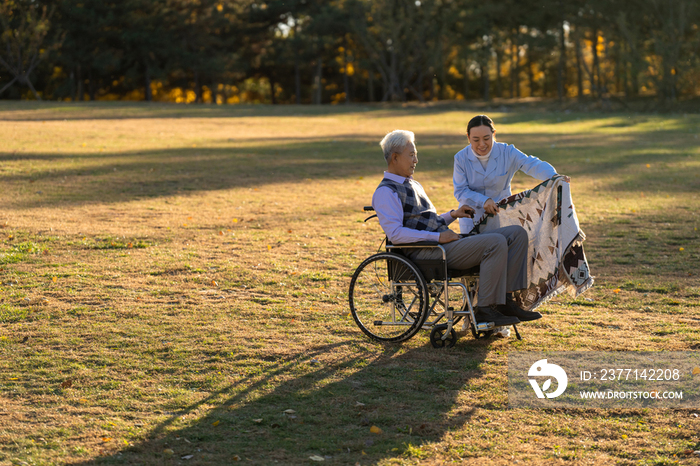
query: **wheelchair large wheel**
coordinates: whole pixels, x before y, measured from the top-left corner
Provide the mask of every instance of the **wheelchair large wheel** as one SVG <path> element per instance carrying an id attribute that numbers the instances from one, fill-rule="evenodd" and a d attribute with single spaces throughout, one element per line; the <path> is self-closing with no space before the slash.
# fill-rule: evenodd
<path id="1" fill-rule="evenodd" d="M 392 253 L 380 253 L 367 258 L 356 270 L 351 280 L 349 292 L 349 302 L 352 315 L 360 329 L 371 338 L 382 341 L 399 342 L 410 338 L 421 329 L 428 315 L 428 296 L 427 285 L 421 273 L 414 264 L 402 256 Z"/>

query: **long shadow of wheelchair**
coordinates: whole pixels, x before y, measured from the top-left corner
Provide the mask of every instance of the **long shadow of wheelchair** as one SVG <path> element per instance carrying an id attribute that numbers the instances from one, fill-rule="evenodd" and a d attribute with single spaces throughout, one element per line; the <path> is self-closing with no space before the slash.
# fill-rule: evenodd
<path id="1" fill-rule="evenodd" d="M 257 375 L 245 378 L 177 412 L 149 432 L 147 441 L 138 442 L 115 454 L 90 460 L 89 464 L 130 464 L 151 465 L 170 464 L 205 465 L 229 464 L 239 461 L 243 464 L 309 464 L 311 456 L 323 457 L 325 464 L 374 464 L 384 458 L 402 456 L 412 447 L 440 439 L 448 429 L 461 426 L 471 418 L 474 408 L 457 400 L 470 380 L 483 374 L 480 368 L 488 352 L 488 343 L 473 342 L 466 347 L 459 344 L 454 348 L 435 350 L 428 345 L 410 349 L 400 345 L 360 344 L 355 340 L 315 347 L 304 354 L 286 355 Z M 373 433 L 373 425 L 383 430 L 380 434 Z M 288 374 L 296 371 L 304 373 L 297 376 Z"/>

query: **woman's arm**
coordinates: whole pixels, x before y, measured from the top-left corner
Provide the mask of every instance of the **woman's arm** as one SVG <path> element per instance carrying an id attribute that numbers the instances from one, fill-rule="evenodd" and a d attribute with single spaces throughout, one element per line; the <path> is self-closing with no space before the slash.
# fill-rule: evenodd
<path id="1" fill-rule="evenodd" d="M 466 204 L 478 208 L 482 208 L 485 202 L 490 198 L 469 188 L 469 175 L 468 162 L 466 158 L 466 153 L 464 150 L 457 153 L 454 158 L 453 178 L 454 194 L 460 205 Z"/>
<path id="2" fill-rule="evenodd" d="M 546 180 L 557 174 L 556 169 L 549 163 L 534 156 L 528 156 L 516 148 L 512 145 L 508 146 L 509 152 L 509 157 L 516 165 L 516 171 L 520 170 L 538 180 Z"/>

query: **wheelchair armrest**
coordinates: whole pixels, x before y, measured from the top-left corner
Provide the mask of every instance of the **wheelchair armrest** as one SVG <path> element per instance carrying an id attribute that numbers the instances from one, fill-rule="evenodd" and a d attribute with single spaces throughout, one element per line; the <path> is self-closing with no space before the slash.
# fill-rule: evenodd
<path id="1" fill-rule="evenodd" d="M 422 241 L 418 242 L 402 244 L 396 244 L 388 243 L 386 248 L 420 248 L 439 247 L 439 242 L 435 241 Z"/>
<path id="2" fill-rule="evenodd" d="M 424 241 L 412 243 L 402 244 L 392 244 L 387 240 L 386 250 L 399 249 L 408 249 L 431 248 L 439 248 L 442 253 L 442 259 L 446 264 L 446 252 L 443 246 L 436 241 Z M 445 274 L 447 271 L 446 266 L 445 268 Z"/>

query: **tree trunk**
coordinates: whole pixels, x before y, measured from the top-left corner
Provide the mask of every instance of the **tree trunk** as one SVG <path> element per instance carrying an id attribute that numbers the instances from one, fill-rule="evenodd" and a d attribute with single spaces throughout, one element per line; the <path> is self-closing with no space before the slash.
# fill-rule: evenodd
<path id="1" fill-rule="evenodd" d="M 544 76 L 542 87 L 542 93 L 545 97 L 549 96 L 549 83 L 550 73 L 546 66 L 547 65 L 546 63 L 542 63 Z"/>
<path id="2" fill-rule="evenodd" d="M 560 103 L 562 102 L 565 94 L 565 79 L 566 57 L 566 50 L 565 37 L 564 22 L 562 21 L 559 28 L 560 38 L 559 44 L 560 46 L 560 52 L 558 72 L 557 81 L 557 90 L 558 98 Z"/>
<path id="3" fill-rule="evenodd" d="M 229 89 L 225 84 L 223 85 L 222 86 L 221 92 L 220 94 L 222 98 L 222 100 L 221 104 L 224 105 L 228 104 L 228 98 L 230 97 L 230 93 Z"/>
<path id="4" fill-rule="evenodd" d="M 347 42 L 344 37 L 343 44 L 344 42 L 343 53 L 343 86 L 345 98 L 345 102 L 347 105 L 350 101 L 350 99 L 349 92 L 350 94 L 349 83 L 349 79 L 347 67 L 348 66 L 347 53 Z"/>
<path id="5" fill-rule="evenodd" d="M 374 74 L 372 70 L 368 70 L 368 98 L 369 102 L 374 102 L 375 98 L 374 93 Z"/>
<path id="6" fill-rule="evenodd" d="M 627 80 L 626 86 L 628 86 L 628 96 L 637 97 L 639 94 L 639 87 L 638 74 L 636 66 L 631 60 L 627 65 Z"/>
<path id="7" fill-rule="evenodd" d="M 416 93 L 419 94 L 419 99 L 420 101 L 424 101 L 423 90 L 424 72 L 422 68 L 421 68 L 416 82 L 417 86 L 417 88 Z"/>
<path id="8" fill-rule="evenodd" d="M 82 72 L 80 64 L 79 63 L 76 67 L 77 71 L 76 70 L 77 80 L 77 89 L 78 101 L 84 101 L 84 92 L 83 85 L 84 87 L 84 82 L 82 78 Z"/>
<path id="9" fill-rule="evenodd" d="M 446 65 L 441 57 L 445 56 L 441 53 L 440 58 L 441 56 L 440 67 L 440 81 L 439 96 L 440 94 L 439 100 L 443 100 L 447 99 L 447 90 Z"/>
<path id="10" fill-rule="evenodd" d="M 270 87 L 271 97 L 271 104 L 276 106 L 277 102 L 275 92 L 275 83 L 274 76 L 271 72 L 268 79 Z"/>
<path id="11" fill-rule="evenodd" d="M 495 95 L 500 98 L 503 97 L 503 92 L 501 74 L 501 69 L 502 65 L 501 63 L 503 51 L 496 48 L 496 68 L 495 91 Z"/>
<path id="12" fill-rule="evenodd" d="M 382 95 L 381 102 L 384 102 L 388 100 L 389 96 L 389 86 L 388 79 L 384 76 L 386 75 L 382 74 Z"/>
<path id="13" fill-rule="evenodd" d="M 211 88 L 211 103 L 214 105 L 218 105 L 218 100 L 219 92 L 218 85 L 216 81 L 212 81 Z"/>
<path id="14" fill-rule="evenodd" d="M 432 66 L 429 71 L 430 79 L 429 97 L 429 101 L 431 101 L 435 100 L 435 76 Z"/>
<path id="15" fill-rule="evenodd" d="M 520 85 L 520 64 L 519 49 L 519 45 L 516 38 L 515 49 L 515 69 L 514 67 L 515 74 L 514 79 L 515 77 L 515 93 L 518 98 L 521 96 Z"/>
<path id="16" fill-rule="evenodd" d="M 584 80 L 582 61 L 583 59 L 578 34 L 574 40 L 576 55 L 577 77 L 577 97 L 579 101 L 582 101 L 584 97 L 583 90 L 583 78 Z"/>
<path id="17" fill-rule="evenodd" d="M 199 75 L 198 71 L 194 71 L 194 77 L 195 81 L 194 84 L 195 90 L 194 88 L 195 94 L 195 103 L 202 103 L 202 90 L 200 82 Z"/>
<path id="18" fill-rule="evenodd" d="M 22 74 L 24 75 L 20 75 L 19 80 L 21 84 L 24 84 L 29 87 L 36 100 L 40 101 L 42 100 L 40 96 L 35 89 L 28 77 L 27 74 Z"/>
<path id="19" fill-rule="evenodd" d="M 488 63 L 486 62 L 481 65 L 481 71 L 483 83 L 483 101 L 490 101 L 489 88 L 489 82 Z"/>
<path id="20" fill-rule="evenodd" d="M 630 76 L 630 80 L 632 88 L 632 93 L 634 97 L 639 96 L 640 87 L 639 86 L 639 69 L 635 60 L 630 63 L 631 72 Z"/>
<path id="21" fill-rule="evenodd" d="M 295 18 L 294 25 L 294 61 L 295 83 L 295 101 L 297 105 L 301 104 L 301 78 L 299 58 L 299 54 L 298 27 L 298 22 Z"/>
<path id="22" fill-rule="evenodd" d="M 526 66 L 528 81 L 529 93 L 530 97 L 534 97 L 535 93 L 535 86 L 533 69 L 532 68 L 533 64 L 531 58 L 532 53 L 530 47 L 528 47 L 526 57 Z"/>
<path id="23" fill-rule="evenodd" d="M 301 83 L 300 68 L 298 60 L 298 51 L 296 56 L 295 54 L 295 100 L 296 104 L 301 104 Z"/>
<path id="24" fill-rule="evenodd" d="M 319 105 L 322 103 L 322 59 L 320 56 L 317 60 L 316 73 L 314 79 L 314 104 Z"/>
<path id="25" fill-rule="evenodd" d="M 16 75 L 13 79 L 0 89 L 0 94 L 2 94 L 5 90 L 9 88 L 17 81 L 18 81 L 18 77 Z"/>
<path id="26" fill-rule="evenodd" d="M 604 94 L 608 94 L 608 84 L 607 77 L 605 72 L 600 73 L 600 63 L 599 61 L 598 72 L 598 80 L 600 92 L 600 97 L 602 98 Z M 608 48 L 608 41 L 603 39 L 603 50 L 604 56 L 607 60 L 608 64 L 610 55 Z"/>
<path id="27" fill-rule="evenodd" d="M 89 92 L 90 100 L 94 101 L 96 100 L 96 96 L 97 86 L 95 81 L 93 78 L 93 73 L 92 69 L 90 69 L 88 78 L 89 82 L 89 88 L 88 86 Z"/>
<path id="28" fill-rule="evenodd" d="M 631 93 L 629 83 L 630 79 L 630 68 L 629 64 L 626 59 L 622 59 L 622 66 L 623 74 L 622 79 L 625 97 L 629 99 Z"/>
<path id="29" fill-rule="evenodd" d="M 69 77 L 71 101 L 75 102 L 76 100 L 76 96 L 75 75 L 74 70 L 71 70 Z"/>
<path id="30" fill-rule="evenodd" d="M 144 79 L 145 101 L 151 102 L 153 98 L 152 93 L 151 86 L 150 69 L 147 63 L 144 63 Z"/>
<path id="31" fill-rule="evenodd" d="M 349 91 L 350 101 L 352 101 L 357 94 L 357 88 L 358 84 L 356 79 L 353 79 L 353 76 L 356 76 L 358 71 L 357 69 L 353 68 L 353 75 L 349 76 Z"/>
<path id="32" fill-rule="evenodd" d="M 618 39 L 615 43 L 614 48 L 614 53 L 615 61 L 614 65 L 615 67 L 614 71 L 615 81 L 615 92 L 618 93 L 621 91 L 622 83 L 622 49 L 621 40 Z"/>
<path id="33" fill-rule="evenodd" d="M 600 99 L 600 84 L 599 63 L 599 59 L 597 50 L 598 38 L 598 30 L 594 29 L 592 32 L 591 51 L 593 58 L 593 62 L 591 72 L 591 89 Z"/>
<path id="34" fill-rule="evenodd" d="M 405 101 L 405 95 L 401 87 L 399 80 L 397 68 L 398 65 L 395 51 L 392 47 L 391 53 L 390 84 L 390 101 Z"/>
<path id="35" fill-rule="evenodd" d="M 511 40 L 510 51 L 510 85 L 510 98 L 514 98 L 516 90 L 516 81 L 515 77 L 517 73 L 516 69 L 517 67 L 517 47 L 515 43 L 515 36 L 514 33 Z"/>
<path id="36" fill-rule="evenodd" d="M 467 61 L 465 59 L 464 80 L 463 85 L 464 99 L 465 101 L 469 99 L 469 65 Z"/>

